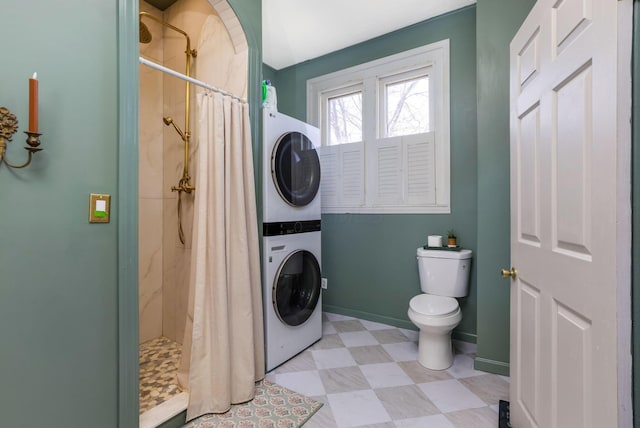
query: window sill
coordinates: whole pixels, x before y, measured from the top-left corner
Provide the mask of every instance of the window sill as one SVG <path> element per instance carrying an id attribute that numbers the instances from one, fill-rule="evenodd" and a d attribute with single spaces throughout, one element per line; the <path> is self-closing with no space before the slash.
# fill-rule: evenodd
<path id="1" fill-rule="evenodd" d="M 450 214 L 451 210 L 449 206 L 425 206 L 421 207 L 415 206 L 411 207 L 403 206 L 380 206 L 378 207 L 322 207 L 322 214 Z"/>

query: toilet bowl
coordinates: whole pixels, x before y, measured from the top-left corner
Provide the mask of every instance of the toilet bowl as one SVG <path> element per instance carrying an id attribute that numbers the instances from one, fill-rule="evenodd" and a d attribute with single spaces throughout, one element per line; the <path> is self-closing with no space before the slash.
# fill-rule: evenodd
<path id="1" fill-rule="evenodd" d="M 455 298 L 422 294 L 411 298 L 407 317 L 420 329 L 418 361 L 422 366 L 434 370 L 443 370 L 448 368 L 452 365 L 453 357 L 451 338 L 451 331 L 462 321 L 462 313 Z"/>
<path id="2" fill-rule="evenodd" d="M 452 330 L 462 321 L 462 313 L 456 297 L 462 297 L 467 295 L 471 257 L 471 250 L 449 251 L 417 248 L 417 256 L 421 289 L 423 293 L 413 297 L 409 302 L 408 317 L 420 329 L 418 361 L 422 366 L 434 370 L 445 370 L 453 364 L 453 355 L 451 339 Z"/>

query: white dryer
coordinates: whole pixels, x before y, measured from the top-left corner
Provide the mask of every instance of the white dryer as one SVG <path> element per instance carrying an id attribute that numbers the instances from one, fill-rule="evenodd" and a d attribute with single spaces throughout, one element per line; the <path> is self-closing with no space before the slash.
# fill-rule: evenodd
<path id="1" fill-rule="evenodd" d="M 263 109 L 263 223 L 316 220 L 321 219 L 320 198 L 320 161 L 316 149 L 320 143 L 319 129 L 297 119 L 269 109 Z"/>
<path id="2" fill-rule="evenodd" d="M 313 222 L 303 222 L 306 231 L 298 233 L 301 222 L 282 223 L 272 232 L 276 235 L 268 236 L 267 232 L 263 238 L 263 264 L 264 268 L 263 291 L 264 324 L 265 334 L 265 354 L 266 370 L 270 371 L 322 338 L 321 301 L 321 243 L 320 220 Z"/>

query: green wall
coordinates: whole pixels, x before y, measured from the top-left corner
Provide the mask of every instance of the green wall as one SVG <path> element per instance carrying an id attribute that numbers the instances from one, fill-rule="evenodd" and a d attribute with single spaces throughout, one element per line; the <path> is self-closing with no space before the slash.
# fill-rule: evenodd
<path id="1" fill-rule="evenodd" d="M 0 427 L 135 427 L 137 423 L 137 152 L 137 0 L 68 0 L 63 8 L 44 0 L 7 0 L 3 3 L 0 36 L 5 42 L 5 56 L 0 81 L 0 106 L 6 106 L 19 117 L 20 131 L 9 144 L 8 157 L 14 164 L 25 159 L 23 132 L 28 122 L 28 77 L 37 70 L 40 82 L 40 126 L 44 149 L 27 169 L 14 171 L 0 164 L 0 315 L 0 366 L 4 368 L 0 396 Z M 250 98 L 254 146 L 260 146 L 259 105 L 261 66 L 261 3 L 254 0 L 228 0 L 244 27 L 250 47 Z M 88 224 L 88 199 L 91 192 L 112 194 L 111 220 L 110 224 Z"/>
<path id="2" fill-rule="evenodd" d="M 58 3 L 42 0 L 3 0 L 0 36 L 4 43 L 0 88 L 0 105 L 7 107 L 19 117 L 20 129 L 8 147 L 8 157 L 14 164 L 25 159 L 24 141 L 28 118 L 28 78 L 34 71 L 38 72 L 40 90 L 40 125 L 43 152 L 37 154 L 31 166 L 22 170 L 12 171 L 0 164 L 0 366 L 2 370 L 2 389 L 0 393 L 0 426 L 11 427 L 117 427 L 118 348 L 117 325 L 117 215 L 113 215 L 110 224 L 88 224 L 89 193 L 110 193 L 114 199 L 112 214 L 117 212 L 118 109 L 117 104 L 117 2 L 98 0 L 68 0 L 62 9 Z"/>
<path id="3" fill-rule="evenodd" d="M 227 0 L 238 18 L 243 28 L 249 47 L 248 99 L 250 106 L 250 111 L 254 166 L 254 175 L 256 186 L 256 193 L 258 221 L 262 220 L 262 192 L 258 189 L 262 189 L 262 142 L 261 105 L 262 89 L 261 85 L 262 77 L 262 2 L 255 0 Z M 258 225 L 259 234 L 263 228 Z"/>
<path id="4" fill-rule="evenodd" d="M 445 234 L 448 229 L 455 228 L 464 247 L 476 250 L 476 144 L 475 7 L 468 7 L 459 11 L 423 22 L 331 54 L 277 71 L 274 79 L 278 92 L 278 110 L 305 121 L 306 117 L 306 81 L 311 78 L 445 39 L 450 39 L 451 99 L 451 214 L 421 215 L 322 215 L 323 243 L 322 255 L 323 275 L 328 278 L 328 289 L 323 296 L 324 309 L 410 328 L 415 328 L 407 317 L 408 301 L 420 292 L 415 253 L 417 247 L 425 244 L 427 234 Z M 458 335 L 470 341 L 475 341 L 476 325 L 476 284 L 474 267 L 472 274 L 470 295 L 462 300 L 463 320 L 458 329 Z"/>
<path id="5" fill-rule="evenodd" d="M 510 266 L 510 231 L 509 108 L 509 44 L 514 35 L 535 2 L 534 0 L 477 0 L 477 96 L 478 110 L 477 129 L 478 133 L 477 188 L 478 203 L 477 210 L 477 254 L 476 259 L 478 294 L 478 315 L 477 319 L 478 351 L 475 366 L 480 369 L 508 375 L 509 347 L 509 281 L 500 279 L 499 269 Z"/>
<path id="6" fill-rule="evenodd" d="M 0 426 L 99 427 L 131 426 L 118 423 L 118 331 L 138 330 L 135 324 L 118 325 L 118 270 L 124 266 L 117 249 L 126 239 L 118 238 L 119 216 L 134 216 L 131 210 L 119 213 L 117 188 L 128 183 L 118 183 L 118 160 L 117 3 L 98 0 L 69 0 L 65 4 L 69 14 L 47 0 L 5 0 L 0 35 L 8 46 L 0 84 L 0 106 L 6 106 L 19 117 L 20 129 L 7 151 L 11 162 L 24 160 L 24 134 L 27 118 L 27 77 L 37 70 L 40 81 L 40 125 L 44 149 L 28 169 L 12 171 L 0 165 L 0 315 L 0 367 L 4 367 L 0 400 Z M 324 216 L 324 269 L 330 280 L 325 302 L 344 312 L 406 325 L 406 301 L 418 290 L 413 253 L 427 233 L 444 232 L 450 225 L 459 230 L 463 245 L 473 249 L 477 278 L 472 285 L 472 293 L 477 289 L 479 350 L 480 367 L 498 368 L 508 360 L 508 290 L 494 272 L 508 264 L 508 206 L 508 118 L 508 44 L 534 0 L 479 0 L 477 7 L 421 24 L 329 56 L 321 63 L 309 62 L 278 72 L 278 84 L 293 78 L 292 87 L 304 88 L 305 79 L 448 37 L 452 40 L 452 90 L 452 166 L 473 169 L 453 178 L 453 211 L 451 215 L 411 216 Z M 252 117 L 256 119 L 261 37 L 261 3 L 253 0 L 229 0 L 244 26 L 251 48 L 250 94 Z M 89 192 L 112 193 L 112 223 L 105 225 L 89 225 L 86 219 Z M 278 85 L 280 111 L 305 119 L 305 89 L 298 94 Z M 475 75 L 454 77 L 474 67 L 475 47 L 469 47 L 468 30 L 474 33 L 476 12 L 478 100 L 478 151 L 475 146 L 476 108 L 466 97 L 476 92 Z M 640 164 L 638 128 L 634 126 L 634 208 L 640 206 Z M 640 78 L 638 4 L 635 0 L 634 77 Z M 634 264 L 634 325 L 640 317 L 640 276 L 638 264 Z M 634 328 L 634 367 L 640 365 L 640 332 Z M 639 123 L 640 89 L 634 84 L 634 125 Z M 634 370 L 634 408 L 639 408 L 640 374 Z M 463 308 L 467 322 L 475 304 L 470 297 Z M 640 209 L 634 209 L 634 231 L 640 233 Z M 259 146 L 259 125 L 253 120 L 254 146 Z M 354 263 L 344 263 L 328 253 L 342 254 Z M 634 238 L 634 260 L 640 252 L 640 244 Z M 636 425 L 640 425 L 640 415 L 635 411 Z M 363 244 L 351 244 L 361 237 Z M 477 191 L 472 187 L 478 177 Z"/>
<path id="7" fill-rule="evenodd" d="M 278 71 L 266 64 L 262 64 L 263 81 L 264 80 L 270 80 L 272 84 L 272 85 L 277 86 L 277 81 L 276 81 Z"/>

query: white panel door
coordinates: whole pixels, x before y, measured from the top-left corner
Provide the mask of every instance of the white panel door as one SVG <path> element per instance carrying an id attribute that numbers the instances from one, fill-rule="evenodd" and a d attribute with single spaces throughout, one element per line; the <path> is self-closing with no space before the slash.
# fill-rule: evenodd
<path id="1" fill-rule="evenodd" d="M 518 273 L 511 281 L 511 423 L 516 428 L 608 427 L 630 426 L 629 311 L 630 288 L 629 149 L 629 67 L 630 50 L 625 48 L 623 31 L 631 29 L 620 10 L 629 10 L 631 1 L 601 0 L 539 0 L 510 45 L 511 130 L 511 260 Z"/>

